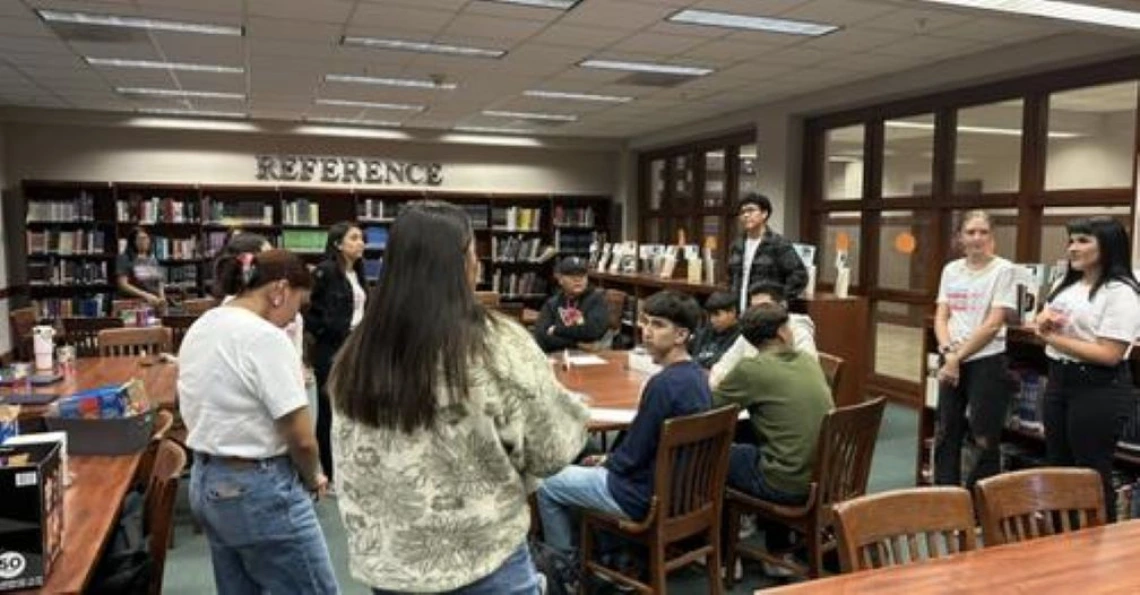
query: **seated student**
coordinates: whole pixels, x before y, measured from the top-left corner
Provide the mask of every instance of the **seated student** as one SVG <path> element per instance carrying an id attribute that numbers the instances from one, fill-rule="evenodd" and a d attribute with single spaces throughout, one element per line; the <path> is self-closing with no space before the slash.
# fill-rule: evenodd
<path id="1" fill-rule="evenodd" d="M 546 543 L 561 554 L 572 557 L 576 552 L 574 508 L 592 509 L 633 519 L 645 518 L 653 493 L 655 460 L 662 423 L 669 418 L 697 413 L 709 409 L 712 398 L 703 371 L 689 356 L 685 344 L 700 320 L 700 307 L 694 299 L 682 293 L 666 290 L 650 296 L 643 305 L 641 325 L 644 345 L 652 357 L 663 369 L 648 381 L 642 393 L 638 410 L 621 444 L 607 457 L 592 457 L 587 460 L 590 466 L 570 466 L 543 480 L 537 492 L 538 506 Z"/>
<path id="2" fill-rule="evenodd" d="M 608 326 L 609 314 L 603 291 L 588 286 L 586 260 L 571 256 L 563 259 L 556 267 L 555 275 L 561 289 L 543 304 L 533 330 L 534 336 L 540 347 L 546 352 L 577 348 L 580 344 L 598 341 L 605 335 Z"/>
<path id="3" fill-rule="evenodd" d="M 742 358 L 756 354 L 756 349 L 741 335 L 710 370 L 709 380 L 710 386 L 714 389 Z M 808 315 L 789 313 L 789 325 L 792 335 L 791 345 L 797 350 L 802 351 L 813 356 L 818 356 L 814 338 L 815 325 Z M 749 290 L 750 308 L 763 304 L 776 304 L 787 310 L 787 303 L 782 285 L 771 282 L 760 282 L 750 286 Z"/>
<path id="4" fill-rule="evenodd" d="M 808 494 L 816 443 L 823 418 L 833 408 L 832 395 L 816 355 L 794 348 L 788 313 L 781 305 L 762 304 L 751 308 L 741 318 L 741 335 L 757 350 L 756 354 L 742 359 L 725 377 L 713 392 L 713 405 L 737 404 L 747 409 L 760 444 L 732 444 L 727 482 L 729 486 L 759 498 L 782 504 L 795 505 L 803 502 Z"/>
<path id="5" fill-rule="evenodd" d="M 706 300 L 705 307 L 709 319 L 697 332 L 690 345 L 690 352 L 697 363 L 707 369 L 712 367 L 739 338 L 739 330 L 736 298 L 730 292 L 715 292 Z"/>

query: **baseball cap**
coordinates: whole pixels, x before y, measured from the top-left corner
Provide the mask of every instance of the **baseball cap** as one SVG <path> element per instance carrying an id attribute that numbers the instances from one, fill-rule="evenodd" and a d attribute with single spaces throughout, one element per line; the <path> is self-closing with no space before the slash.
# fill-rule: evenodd
<path id="1" fill-rule="evenodd" d="M 574 256 L 568 256 L 561 260 L 556 267 L 556 273 L 563 275 L 587 275 L 587 265 L 584 259 Z"/>

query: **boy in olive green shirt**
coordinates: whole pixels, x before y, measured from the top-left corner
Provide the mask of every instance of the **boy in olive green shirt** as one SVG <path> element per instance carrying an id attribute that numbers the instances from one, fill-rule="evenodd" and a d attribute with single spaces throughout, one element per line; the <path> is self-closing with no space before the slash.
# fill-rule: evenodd
<path id="1" fill-rule="evenodd" d="M 727 482 L 729 486 L 758 498 L 786 505 L 801 504 L 807 497 L 818 434 L 823 418 L 833 407 L 832 396 L 816 355 L 794 349 L 786 309 L 776 304 L 762 304 L 749 309 L 741 319 L 742 336 L 758 350 L 757 355 L 742 359 L 720 383 L 713 393 L 714 407 L 737 403 L 748 411 L 760 445 L 732 444 Z"/>

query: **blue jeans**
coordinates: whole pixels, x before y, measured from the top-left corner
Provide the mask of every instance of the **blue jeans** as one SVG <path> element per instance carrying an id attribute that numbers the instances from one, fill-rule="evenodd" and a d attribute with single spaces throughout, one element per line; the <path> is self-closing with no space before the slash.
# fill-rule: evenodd
<path id="1" fill-rule="evenodd" d="M 731 448 L 727 481 L 728 486 L 760 499 L 784 505 L 800 505 L 806 500 L 806 494 L 799 495 L 788 493 L 773 487 L 766 481 L 758 465 L 759 449 L 756 445 L 748 444 L 732 444 Z"/>
<path id="2" fill-rule="evenodd" d="M 528 548 L 525 542 L 512 553 L 502 565 L 491 574 L 469 585 L 447 592 L 450 595 L 539 595 L 539 590 L 537 573 Z M 397 595 L 401 592 L 372 588 L 373 595 Z"/>
<path id="3" fill-rule="evenodd" d="M 561 553 L 572 556 L 576 551 L 576 521 L 575 508 L 585 508 L 625 517 L 624 513 L 608 489 L 607 484 L 608 470 L 602 466 L 590 467 L 571 465 L 554 475 L 543 480 L 537 492 L 537 501 L 543 529 L 544 540 L 548 545 Z"/>
<path id="4" fill-rule="evenodd" d="M 193 513 L 204 529 L 210 548 L 217 591 L 226 595 L 303 593 L 308 594 L 335 594 L 339 591 L 327 548 L 310 496 L 303 487 L 288 457 L 283 456 L 249 464 L 238 464 L 196 453 L 191 475 L 190 500 Z"/>

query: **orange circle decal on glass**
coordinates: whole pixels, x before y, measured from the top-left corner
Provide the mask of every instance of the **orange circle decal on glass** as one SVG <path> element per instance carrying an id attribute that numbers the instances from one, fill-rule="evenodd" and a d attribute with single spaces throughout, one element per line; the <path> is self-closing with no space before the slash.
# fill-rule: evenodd
<path id="1" fill-rule="evenodd" d="M 913 254 L 917 246 L 916 238 L 910 232 L 904 232 L 896 235 L 894 242 L 895 249 L 902 254 Z"/>
<path id="2" fill-rule="evenodd" d="M 839 232 L 836 236 L 835 245 L 837 251 L 848 252 L 850 248 L 850 236 L 845 232 Z"/>

